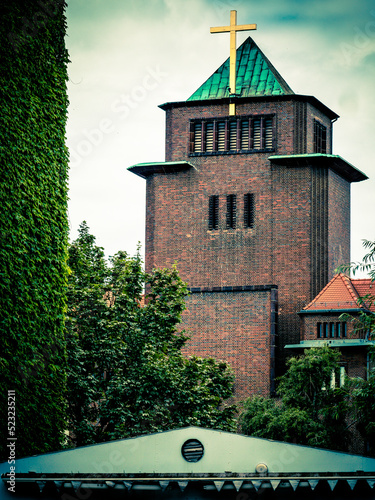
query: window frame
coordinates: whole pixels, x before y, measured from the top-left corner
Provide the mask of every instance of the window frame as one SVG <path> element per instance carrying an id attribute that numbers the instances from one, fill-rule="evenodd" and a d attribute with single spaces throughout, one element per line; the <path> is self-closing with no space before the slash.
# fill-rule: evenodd
<path id="1" fill-rule="evenodd" d="M 314 153 L 321 154 L 327 154 L 327 126 L 326 126 L 318 120 L 314 118 L 313 133 L 313 145 Z"/>

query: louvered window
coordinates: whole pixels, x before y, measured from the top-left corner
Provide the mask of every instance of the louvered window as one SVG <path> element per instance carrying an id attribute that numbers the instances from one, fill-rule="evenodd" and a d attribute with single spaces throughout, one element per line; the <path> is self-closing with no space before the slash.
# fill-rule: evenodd
<path id="1" fill-rule="evenodd" d="M 229 229 L 235 229 L 236 227 L 236 195 L 234 194 L 230 194 L 232 195 L 227 195 L 227 209 L 226 224 L 226 228 Z"/>
<path id="2" fill-rule="evenodd" d="M 194 152 L 202 152 L 202 124 L 201 122 L 197 122 L 194 126 Z"/>
<path id="3" fill-rule="evenodd" d="M 217 127 L 217 136 L 218 134 L 217 143 L 217 151 L 225 151 L 226 149 L 225 124 L 225 122 L 218 122 Z"/>
<path id="4" fill-rule="evenodd" d="M 265 126 L 264 128 L 265 132 L 265 149 L 272 149 L 273 147 L 273 122 L 272 118 L 268 118 L 264 120 Z"/>
<path id="5" fill-rule="evenodd" d="M 253 149 L 257 150 L 261 149 L 261 120 L 256 118 L 253 122 Z"/>
<path id="6" fill-rule="evenodd" d="M 227 119 L 207 119 L 191 122 L 190 135 L 190 154 L 218 154 L 226 152 L 230 153 L 260 151 L 270 151 L 275 149 L 275 118 L 269 115 L 267 116 L 257 116 L 235 119 L 231 118 Z"/>
<path id="7" fill-rule="evenodd" d="M 237 149 L 237 122 L 235 121 L 230 121 L 229 124 L 229 149 L 232 151 L 236 151 Z"/>
<path id="8" fill-rule="evenodd" d="M 206 125 L 206 144 L 205 151 L 210 152 L 214 151 L 214 123 L 212 122 L 207 122 Z"/>
<path id="9" fill-rule="evenodd" d="M 208 226 L 209 230 L 217 230 L 219 227 L 219 197 L 218 195 L 214 195 L 209 197 L 209 219 Z"/>
<path id="10" fill-rule="evenodd" d="M 244 227 L 247 228 L 253 228 L 254 226 L 254 194 L 252 193 L 246 193 L 244 196 Z"/>
<path id="11" fill-rule="evenodd" d="M 241 148 L 242 150 L 246 150 L 250 149 L 249 144 L 249 120 L 245 120 L 241 121 Z"/>
<path id="12" fill-rule="evenodd" d="M 327 153 L 327 128 L 317 120 L 314 120 L 314 153 L 318 153 L 325 154 Z"/>

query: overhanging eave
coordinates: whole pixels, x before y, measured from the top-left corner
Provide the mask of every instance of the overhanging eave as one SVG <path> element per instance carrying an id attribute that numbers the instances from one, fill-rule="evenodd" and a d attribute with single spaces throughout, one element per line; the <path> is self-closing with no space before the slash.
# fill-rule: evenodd
<path id="1" fill-rule="evenodd" d="M 317 153 L 315 154 L 285 155 L 275 155 L 268 158 L 271 163 L 277 165 L 289 167 L 318 167 L 329 168 L 349 182 L 357 182 L 369 179 L 365 174 L 338 155 L 321 154 Z"/>
<path id="2" fill-rule="evenodd" d="M 140 163 L 127 168 L 127 170 L 143 178 L 146 178 L 154 174 L 167 174 L 179 172 L 188 170 L 195 167 L 192 164 L 186 161 L 178 161 L 176 162 L 160 162 Z"/>

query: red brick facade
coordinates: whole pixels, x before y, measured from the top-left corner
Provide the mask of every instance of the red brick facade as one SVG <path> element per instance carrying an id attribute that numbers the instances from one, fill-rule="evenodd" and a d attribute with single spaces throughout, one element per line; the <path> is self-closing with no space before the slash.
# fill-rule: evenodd
<path id="1" fill-rule="evenodd" d="M 298 313 L 332 277 L 337 266 L 350 260 L 350 174 L 341 171 L 331 157 L 332 121 L 338 116 L 314 98 L 303 96 L 288 96 L 239 98 L 236 112 L 238 117 L 250 115 L 272 115 L 274 120 L 274 150 L 265 152 L 230 152 L 211 154 L 191 153 L 191 119 L 228 116 L 228 99 L 172 103 L 161 106 L 166 112 L 166 162 L 190 162 L 183 171 L 147 173 L 146 210 L 146 271 L 176 263 L 181 276 L 192 289 L 199 288 L 207 291 L 193 293 L 187 300 L 188 308 L 184 316 L 184 326 L 192 335 L 186 353 L 225 359 L 234 367 L 237 379 L 236 395 L 243 397 L 253 393 L 269 394 L 272 390 L 274 377 L 274 339 L 277 332 L 276 369 L 282 369 L 285 344 L 298 342 L 300 329 Z M 327 126 L 327 155 L 323 158 L 305 156 L 314 154 L 314 119 Z M 236 228 L 226 229 L 226 196 L 234 193 L 237 199 Z M 244 196 L 247 192 L 254 195 L 254 227 L 244 227 Z M 209 196 L 219 196 L 218 229 L 209 230 Z M 278 289 L 278 329 L 276 333 L 272 316 L 276 306 L 272 290 Z M 223 292 L 224 287 L 249 287 L 247 292 Z M 280 156 L 292 157 L 292 163 Z"/>
<path id="2" fill-rule="evenodd" d="M 183 326 L 189 332 L 194 332 L 186 350 L 186 354 L 207 357 L 213 357 L 218 360 L 223 360 L 230 364 L 236 375 L 236 396 L 243 398 L 254 393 L 268 396 L 275 389 L 275 342 L 277 315 L 277 288 L 268 286 L 258 287 L 226 287 L 215 291 L 209 288 L 193 289 L 187 300 L 187 308 L 183 316 Z"/>

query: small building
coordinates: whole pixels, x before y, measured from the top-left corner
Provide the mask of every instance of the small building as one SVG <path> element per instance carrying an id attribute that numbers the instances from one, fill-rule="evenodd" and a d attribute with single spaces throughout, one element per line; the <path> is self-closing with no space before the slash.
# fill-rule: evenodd
<path id="1" fill-rule="evenodd" d="M 318 500 L 333 499 L 375 499 L 375 459 L 356 455 L 343 453 L 194 427 L 189 427 L 156 434 L 115 441 L 15 460 L 14 466 L 8 463 L 0 464 L 1 477 L 0 494 L 1 499 L 14 498 L 33 499 L 38 498 L 71 500 L 120 499 L 223 499 L 246 500 L 260 497 L 270 499 L 295 499 L 305 497 Z"/>
<path id="2" fill-rule="evenodd" d="M 370 332 L 366 329 L 359 329 L 355 320 L 360 313 L 374 314 L 375 308 L 372 302 L 360 299 L 375 293 L 375 283 L 368 279 L 352 279 L 342 273 L 335 275 L 314 299 L 299 312 L 301 323 L 301 339 L 299 343 L 285 345 L 289 349 L 296 349 L 316 347 L 322 345 L 327 345 L 339 349 L 342 354 L 341 371 L 341 381 L 346 373 L 350 377 L 359 377 L 366 379 L 371 363 L 369 356 L 369 347 L 374 345 L 375 343 L 370 337 Z M 354 320 L 346 320 L 341 316 L 346 313 Z"/>

